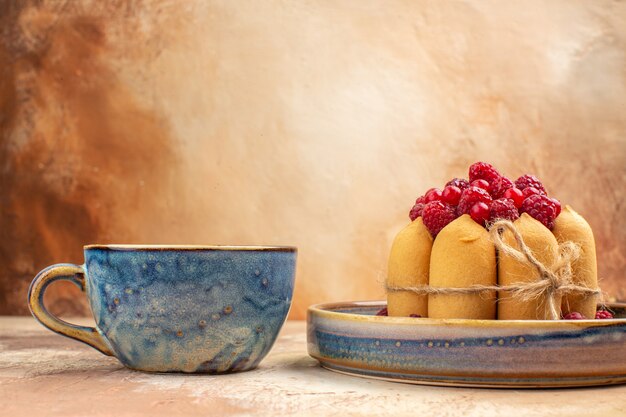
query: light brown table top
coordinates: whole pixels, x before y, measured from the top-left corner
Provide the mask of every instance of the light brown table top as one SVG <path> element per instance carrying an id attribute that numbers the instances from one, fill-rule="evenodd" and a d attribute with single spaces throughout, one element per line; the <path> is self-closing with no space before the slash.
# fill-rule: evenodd
<path id="1" fill-rule="evenodd" d="M 503 390 L 438 387 L 403 384 L 358 378 L 334 373 L 321 368 L 306 352 L 305 322 L 287 322 L 273 349 L 257 369 L 249 372 L 218 376 L 166 374 L 147 374 L 125 369 L 116 359 L 105 356 L 85 345 L 57 335 L 45 329 L 29 317 L 0 317 L 0 415 L 13 417 L 26 416 L 113 416 L 118 417 L 144 415 L 152 417 L 209 415 L 226 416 L 373 416 L 377 415 L 422 417 L 430 415 L 443 416 L 586 416 L 626 416 L 626 385 L 589 388 L 537 390 Z"/>

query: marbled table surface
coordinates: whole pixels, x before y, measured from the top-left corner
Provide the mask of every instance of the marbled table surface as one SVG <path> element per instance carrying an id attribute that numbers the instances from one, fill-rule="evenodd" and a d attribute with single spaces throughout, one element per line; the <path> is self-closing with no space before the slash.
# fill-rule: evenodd
<path id="1" fill-rule="evenodd" d="M 377 415 L 400 416 L 553 416 L 626 416 L 626 385 L 593 388 L 537 390 L 501 390 L 418 386 L 363 379 L 333 373 L 323 369 L 306 352 L 306 323 L 292 320 L 286 324 L 274 348 L 257 369 L 250 372 L 219 376 L 146 374 L 126 369 L 114 358 L 104 356 L 89 347 L 49 332 L 29 317 L 0 317 L 0 385 L 1 415 L 14 417 L 25 416 L 114 416 L 118 417 L 141 415 L 170 417 L 204 415 L 229 416 L 372 416 Z"/>

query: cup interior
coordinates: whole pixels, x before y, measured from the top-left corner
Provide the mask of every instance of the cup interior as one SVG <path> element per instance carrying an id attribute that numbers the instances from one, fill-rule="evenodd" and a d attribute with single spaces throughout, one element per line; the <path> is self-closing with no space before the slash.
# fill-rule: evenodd
<path id="1" fill-rule="evenodd" d="M 90 244 L 83 247 L 85 250 L 96 249 L 121 250 L 138 251 L 144 250 L 151 251 L 169 250 L 188 251 L 200 250 L 227 251 L 277 251 L 296 252 L 298 248 L 291 246 L 276 246 L 254 245 L 191 245 L 169 244 Z"/>

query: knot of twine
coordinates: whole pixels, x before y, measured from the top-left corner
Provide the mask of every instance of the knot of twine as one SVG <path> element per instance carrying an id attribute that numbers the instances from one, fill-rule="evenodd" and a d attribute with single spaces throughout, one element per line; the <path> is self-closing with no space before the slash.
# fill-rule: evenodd
<path id="1" fill-rule="evenodd" d="M 560 296 L 570 293 L 578 293 L 588 296 L 601 294 L 601 290 L 574 284 L 571 265 L 580 255 L 580 247 L 572 242 L 565 242 L 559 245 L 559 254 L 554 264 L 548 267 L 540 262 L 525 243 L 520 233 L 511 221 L 505 220 L 498 220 L 488 228 L 491 239 L 500 253 L 511 257 L 520 263 L 535 268 L 539 275 L 539 279 L 533 282 L 520 282 L 504 286 L 473 285 L 465 288 L 452 288 L 432 287 L 428 285 L 403 287 L 385 284 L 387 292 L 408 291 L 420 294 L 454 294 L 458 295 L 467 294 L 478 294 L 491 291 L 507 291 L 511 297 L 523 301 L 530 301 L 545 297 L 547 310 L 552 320 L 560 319 L 560 307 L 558 303 Z M 510 230 L 519 248 L 519 250 L 503 241 L 503 234 L 506 230 Z"/>

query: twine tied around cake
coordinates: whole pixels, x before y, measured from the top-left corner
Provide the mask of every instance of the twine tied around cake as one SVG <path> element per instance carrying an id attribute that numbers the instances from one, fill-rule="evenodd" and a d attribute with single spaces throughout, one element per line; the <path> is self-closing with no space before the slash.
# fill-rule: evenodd
<path id="1" fill-rule="evenodd" d="M 560 297 L 565 294 L 576 293 L 588 296 L 601 294 L 601 290 L 574 284 L 571 265 L 580 255 L 580 247 L 572 242 L 565 242 L 559 245 L 559 253 L 556 261 L 553 265 L 547 266 L 540 262 L 525 243 L 521 235 L 513 223 L 507 220 L 499 220 L 491 224 L 488 229 L 491 239 L 501 255 L 506 255 L 525 265 L 533 268 L 539 273 L 539 278 L 533 282 L 521 282 L 504 286 L 474 285 L 464 288 L 455 288 L 433 287 L 428 285 L 418 286 L 393 286 L 385 283 L 387 292 L 408 291 L 423 295 L 431 294 L 436 295 L 465 295 L 478 294 L 490 291 L 507 291 L 511 297 L 522 301 L 530 301 L 545 297 L 546 303 L 546 308 L 551 319 L 556 320 L 560 319 Z M 511 232 L 520 250 L 504 242 L 503 235 L 506 230 Z"/>

